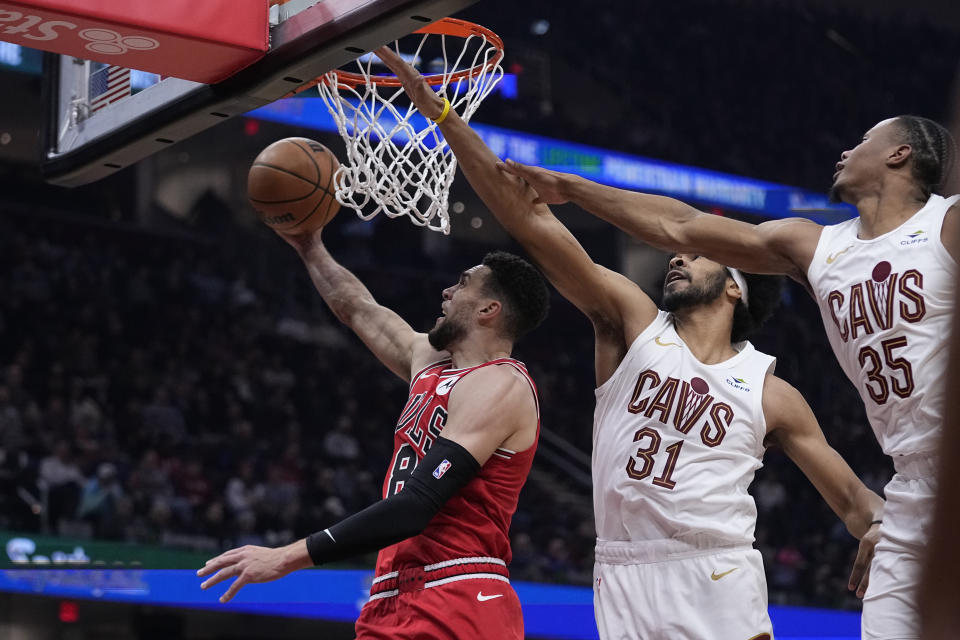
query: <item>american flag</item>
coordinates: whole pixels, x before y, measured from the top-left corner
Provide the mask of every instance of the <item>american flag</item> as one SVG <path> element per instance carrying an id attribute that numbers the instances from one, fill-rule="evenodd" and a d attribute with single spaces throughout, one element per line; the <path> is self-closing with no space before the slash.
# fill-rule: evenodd
<path id="1" fill-rule="evenodd" d="M 91 74 L 89 81 L 89 96 L 91 113 L 96 111 L 131 94 L 130 70 L 119 66 L 107 66 Z"/>

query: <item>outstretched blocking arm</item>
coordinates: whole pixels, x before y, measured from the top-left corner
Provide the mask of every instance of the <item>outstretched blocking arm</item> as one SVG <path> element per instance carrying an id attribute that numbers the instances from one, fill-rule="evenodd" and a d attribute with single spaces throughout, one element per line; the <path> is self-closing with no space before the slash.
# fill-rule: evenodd
<path id="1" fill-rule="evenodd" d="M 780 378 L 769 374 L 764 382 L 763 397 L 764 414 L 767 422 L 767 441 L 781 447 L 814 485 L 831 508 L 844 523 L 850 533 L 862 542 L 847 587 L 862 597 L 866 589 L 874 547 L 879 538 L 879 521 L 882 517 L 884 500 L 864 485 L 844 460 L 827 442 L 812 410 L 798 391 Z"/>
<path id="2" fill-rule="evenodd" d="M 537 415 L 536 403 L 530 386 L 520 374 L 508 366 L 490 366 L 471 372 L 458 382 L 451 393 L 448 418 L 441 437 L 431 447 L 400 491 L 329 528 L 286 546 L 276 549 L 249 545 L 230 550 L 210 560 L 196 573 L 207 578 L 200 586 L 204 590 L 230 578 L 236 578 L 221 598 L 220 602 L 227 602 L 246 584 L 276 580 L 296 570 L 371 552 L 420 534 L 444 505 L 470 481 L 499 445 L 522 450 L 532 445 L 536 437 Z"/>
<path id="3" fill-rule="evenodd" d="M 424 334 L 416 332 L 395 312 L 377 303 L 370 292 L 353 273 L 335 261 L 322 242 L 320 229 L 312 232 L 294 236 L 281 234 L 286 241 L 297 250 L 307 269 L 316 289 L 338 319 L 353 330 L 379 360 L 394 373 L 405 381 L 410 381 L 414 364 L 429 360 L 433 351 L 433 360 L 440 360 L 441 354 L 432 350 Z"/>
<path id="4" fill-rule="evenodd" d="M 535 194 L 523 180 L 501 170 L 499 160 L 476 133 L 452 109 L 439 125 L 445 139 L 456 156 L 460 167 L 474 190 L 502 225 L 525 249 L 560 293 L 578 307 L 597 325 L 613 328 L 622 328 L 632 323 L 647 324 L 656 316 L 656 306 L 635 284 L 621 275 L 595 264 L 573 235 L 551 212 L 546 205 L 533 203 Z M 386 46 L 377 50 L 376 54 L 401 80 L 405 90 L 422 114 L 437 120 L 443 112 L 444 102 L 426 83 L 423 77 Z"/>
<path id="5" fill-rule="evenodd" d="M 527 181 L 538 194 L 533 202 L 553 204 L 573 202 L 596 216 L 613 224 L 640 241 L 666 251 L 692 253 L 705 256 L 717 262 L 753 273 L 787 275 L 801 282 L 806 282 L 806 272 L 816 248 L 821 227 L 807 219 L 795 218 L 767 222 L 757 225 L 705 213 L 672 198 L 629 191 L 601 185 L 578 176 L 520 164 L 509 160 L 504 166 L 506 171 Z"/>

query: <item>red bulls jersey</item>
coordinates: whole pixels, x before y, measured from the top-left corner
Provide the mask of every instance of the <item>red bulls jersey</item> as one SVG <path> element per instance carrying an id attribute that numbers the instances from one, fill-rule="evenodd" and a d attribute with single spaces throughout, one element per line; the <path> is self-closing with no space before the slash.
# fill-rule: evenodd
<path id="1" fill-rule="evenodd" d="M 421 534 L 381 550 L 377 564 L 377 575 L 412 567 L 420 567 L 455 558 L 489 557 L 511 562 L 511 552 L 508 532 L 521 489 L 527 477 L 537 446 L 536 438 L 534 444 L 520 452 L 499 448 L 481 468 L 478 474 L 456 495 L 447 502 Z M 413 377 L 407 402 L 395 428 L 394 453 L 384 481 L 383 498 L 388 497 L 402 490 L 405 483 L 442 431 L 446 422 L 448 402 L 452 388 L 473 370 L 488 366 L 512 366 L 525 376 L 537 401 L 536 388 L 523 363 L 503 357 L 474 367 L 454 369 L 450 359 L 428 366 Z"/>

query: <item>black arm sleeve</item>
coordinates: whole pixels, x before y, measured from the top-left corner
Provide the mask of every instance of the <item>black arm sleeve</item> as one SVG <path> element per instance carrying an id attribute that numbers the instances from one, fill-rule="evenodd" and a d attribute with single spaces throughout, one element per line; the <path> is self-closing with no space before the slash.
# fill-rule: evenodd
<path id="1" fill-rule="evenodd" d="M 400 492 L 373 505 L 322 531 L 309 535 L 306 540 L 308 551 L 314 564 L 336 561 L 383 548 L 419 534 L 447 501 L 463 488 L 479 471 L 480 465 L 466 449 L 453 441 L 439 437 L 414 471 Z"/>

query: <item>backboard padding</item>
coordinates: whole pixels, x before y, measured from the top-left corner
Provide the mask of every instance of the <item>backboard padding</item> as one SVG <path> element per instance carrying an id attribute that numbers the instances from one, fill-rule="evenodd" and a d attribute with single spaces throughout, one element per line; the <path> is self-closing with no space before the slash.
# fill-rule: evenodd
<path id="1" fill-rule="evenodd" d="M 205 85 L 171 78 L 105 108 L 81 124 L 71 137 L 62 135 L 66 113 L 60 84 L 61 66 L 71 61 L 49 53 L 45 61 L 45 96 L 48 112 L 45 120 L 43 170 L 46 181 L 63 186 L 77 186 L 101 179 L 150 155 L 233 116 L 237 116 L 281 98 L 322 73 L 344 65 L 361 54 L 403 36 L 429 23 L 462 10 L 477 0 L 323 0 L 309 9 L 296 14 L 271 29 L 271 49 L 263 59 L 219 84 Z"/>

